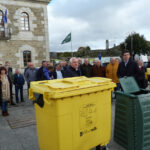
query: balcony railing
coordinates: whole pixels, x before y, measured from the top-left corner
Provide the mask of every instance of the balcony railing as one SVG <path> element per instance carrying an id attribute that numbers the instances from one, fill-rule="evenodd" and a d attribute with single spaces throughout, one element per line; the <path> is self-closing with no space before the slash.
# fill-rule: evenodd
<path id="1" fill-rule="evenodd" d="M 0 27 L 0 40 L 10 40 L 11 38 L 11 33 L 9 28 Z"/>

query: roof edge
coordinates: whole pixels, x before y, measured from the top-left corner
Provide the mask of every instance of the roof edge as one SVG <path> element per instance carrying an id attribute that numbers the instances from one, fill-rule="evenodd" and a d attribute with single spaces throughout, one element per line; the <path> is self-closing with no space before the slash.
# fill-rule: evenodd
<path id="1" fill-rule="evenodd" d="M 35 3 L 39 2 L 40 3 L 47 4 L 51 2 L 51 0 L 22 0 L 23 1 L 27 2 L 31 2 Z M 21 0 L 15 0 L 16 1 L 21 1 Z"/>

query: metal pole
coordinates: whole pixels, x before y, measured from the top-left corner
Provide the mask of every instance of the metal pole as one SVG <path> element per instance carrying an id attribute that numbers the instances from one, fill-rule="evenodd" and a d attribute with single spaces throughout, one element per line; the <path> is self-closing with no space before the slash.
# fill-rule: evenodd
<path id="1" fill-rule="evenodd" d="M 72 56 L 73 58 L 73 54 L 72 43 L 72 31 L 71 34 L 71 48 Z"/>

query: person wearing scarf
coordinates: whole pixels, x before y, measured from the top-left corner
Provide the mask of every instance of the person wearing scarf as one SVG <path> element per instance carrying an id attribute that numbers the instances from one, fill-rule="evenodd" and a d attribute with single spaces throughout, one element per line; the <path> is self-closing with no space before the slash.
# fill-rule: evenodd
<path id="1" fill-rule="evenodd" d="M 1 69 L 0 67 L 0 96 L 1 102 L 2 116 L 7 116 L 9 115 L 8 110 L 8 102 L 10 99 L 10 84 L 8 78 L 6 74 L 6 70 L 3 66 Z"/>

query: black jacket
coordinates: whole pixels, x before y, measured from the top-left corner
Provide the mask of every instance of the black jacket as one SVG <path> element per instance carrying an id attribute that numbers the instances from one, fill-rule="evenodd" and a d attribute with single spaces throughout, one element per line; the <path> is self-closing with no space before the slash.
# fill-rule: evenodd
<path id="1" fill-rule="evenodd" d="M 150 68 L 150 62 L 148 62 L 147 68 Z"/>
<path id="2" fill-rule="evenodd" d="M 53 73 L 54 80 L 55 79 L 57 79 L 57 76 L 56 69 Z M 64 71 L 62 69 L 61 72 L 64 79 Z"/>
<path id="3" fill-rule="evenodd" d="M 92 77 L 93 68 L 92 65 L 88 64 L 88 65 L 83 64 L 83 66 L 82 64 L 80 68 L 81 68 L 82 75 L 88 77 Z"/>
<path id="4" fill-rule="evenodd" d="M 25 82 L 24 78 L 22 74 L 19 74 L 19 77 L 18 74 L 14 74 L 14 85 L 17 86 L 23 86 Z"/>
<path id="5" fill-rule="evenodd" d="M 70 77 L 74 77 L 81 76 L 81 72 L 78 70 L 76 70 L 70 66 L 68 66 L 66 70 L 64 72 L 64 76 L 65 78 Z"/>
<path id="6" fill-rule="evenodd" d="M 44 77 L 43 67 L 40 67 L 37 72 L 37 81 L 47 80 L 45 76 Z"/>
<path id="7" fill-rule="evenodd" d="M 135 77 L 136 81 L 139 73 L 139 68 L 137 63 L 131 59 L 130 58 L 126 66 L 125 65 L 124 61 L 122 61 L 119 65 L 117 73 L 119 79 L 120 78 L 127 76 L 127 77 L 131 76 Z"/>
<path id="8" fill-rule="evenodd" d="M 145 78 L 145 74 L 146 68 L 143 67 L 138 70 L 140 70 L 138 75 L 137 78 L 137 82 L 140 88 L 146 88 L 148 86 L 148 82 Z"/>
<path id="9" fill-rule="evenodd" d="M 0 80 L 0 107 L 2 103 L 2 82 Z"/>

